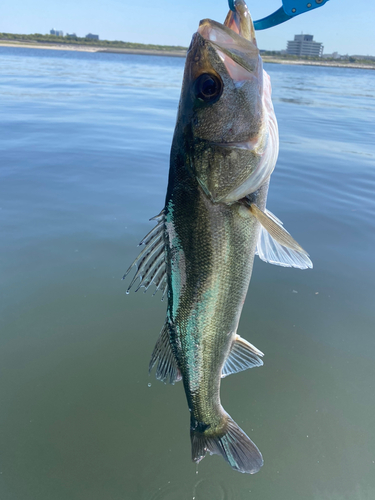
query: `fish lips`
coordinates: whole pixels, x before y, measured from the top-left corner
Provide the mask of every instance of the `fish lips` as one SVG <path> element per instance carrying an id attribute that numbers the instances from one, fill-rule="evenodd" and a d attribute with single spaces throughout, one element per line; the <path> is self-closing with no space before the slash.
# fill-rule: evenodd
<path id="1" fill-rule="evenodd" d="M 243 0 L 234 0 L 234 11 L 230 10 L 225 20 L 224 25 L 228 27 L 241 36 L 248 40 L 252 41 L 256 45 L 255 31 L 251 16 L 245 1 Z"/>
<path id="2" fill-rule="evenodd" d="M 260 56 L 255 40 L 252 41 L 248 40 L 225 25 L 209 19 L 203 19 L 200 23 L 197 33 L 194 35 L 192 43 L 194 42 L 194 36 L 196 39 L 200 36 L 215 49 L 223 62 L 230 76 L 235 80 L 248 78 L 250 74 L 257 72 Z"/>

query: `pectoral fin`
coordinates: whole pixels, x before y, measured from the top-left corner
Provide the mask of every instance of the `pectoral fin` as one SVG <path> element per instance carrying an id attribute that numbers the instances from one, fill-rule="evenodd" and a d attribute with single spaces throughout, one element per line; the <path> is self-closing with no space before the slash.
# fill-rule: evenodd
<path id="1" fill-rule="evenodd" d="M 258 220 L 261 224 L 261 228 L 258 239 L 256 253 L 263 261 L 273 264 L 285 267 L 292 267 L 302 269 L 312 268 L 313 265 L 306 251 L 297 243 L 283 226 L 281 221 L 268 210 L 263 211 L 258 208 L 254 203 L 249 206 L 251 212 Z"/>
<path id="2" fill-rule="evenodd" d="M 230 353 L 222 370 L 222 379 L 228 375 L 235 373 L 254 367 L 263 365 L 263 361 L 259 358 L 263 356 L 263 353 L 250 343 L 236 334 Z"/>

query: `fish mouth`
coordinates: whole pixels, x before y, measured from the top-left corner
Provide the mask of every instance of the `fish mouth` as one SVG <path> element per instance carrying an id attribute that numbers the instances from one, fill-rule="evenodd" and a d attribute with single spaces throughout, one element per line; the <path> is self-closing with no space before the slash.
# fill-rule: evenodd
<path id="1" fill-rule="evenodd" d="M 254 26 L 252 20 L 250 13 L 246 4 L 244 0 L 235 0 L 234 3 L 235 11 L 230 10 L 223 24 L 215 23 L 210 24 L 216 24 L 216 28 L 213 26 L 209 27 L 205 26 L 210 32 L 210 29 L 216 30 L 218 26 L 224 26 L 228 28 L 235 33 L 245 39 L 249 41 L 254 45 L 257 46 Z M 209 24 L 209 20 L 204 20 L 200 22 L 200 27 L 208 21 Z M 217 35 L 217 33 L 213 33 L 213 37 Z"/>
<path id="2" fill-rule="evenodd" d="M 252 41 L 252 43 L 256 45 L 255 31 L 251 16 L 247 6 L 244 0 L 235 0 L 234 3 L 235 11 L 230 10 L 225 20 L 224 25 L 230 28 L 230 29 L 246 39 Z"/>
<path id="3" fill-rule="evenodd" d="M 200 23 L 197 31 L 193 36 L 188 52 L 188 64 L 192 69 L 191 73 L 198 77 L 200 71 L 208 71 L 212 64 L 212 50 L 213 50 L 238 88 L 245 82 L 256 78 L 261 80 L 262 64 L 255 38 L 255 32 L 250 13 L 244 0 L 234 0 L 235 11 L 229 11 L 224 24 L 208 19 L 203 19 Z M 220 66 L 216 65 L 216 72 L 220 71 Z M 207 56 L 210 51 L 211 56 Z"/>
<path id="4" fill-rule="evenodd" d="M 196 36 L 201 37 L 214 48 L 222 61 L 231 78 L 236 82 L 242 82 L 251 79 L 258 70 L 261 63 L 259 52 L 256 42 L 254 29 L 250 14 L 243 0 L 235 1 L 236 12 L 230 11 L 224 24 L 208 19 L 201 20 Z"/>
<path id="5" fill-rule="evenodd" d="M 244 0 L 234 0 L 235 11 L 230 10 L 223 24 L 207 19 L 201 21 L 197 32 L 205 39 L 210 42 L 219 49 L 223 50 L 228 56 L 233 58 L 238 64 L 243 65 L 245 69 L 252 70 L 246 60 L 253 57 L 259 56 L 256 40 L 254 27 L 250 13 Z"/>

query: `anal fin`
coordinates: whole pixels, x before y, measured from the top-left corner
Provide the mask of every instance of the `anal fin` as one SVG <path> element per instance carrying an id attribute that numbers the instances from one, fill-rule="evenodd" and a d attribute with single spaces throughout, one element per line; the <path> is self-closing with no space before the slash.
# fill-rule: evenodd
<path id="1" fill-rule="evenodd" d="M 175 358 L 170 345 L 168 326 L 166 322 L 161 331 L 153 352 L 149 366 L 149 373 L 156 363 L 156 378 L 166 383 L 168 382 L 172 384 L 183 379 L 177 365 Z"/>
<path id="2" fill-rule="evenodd" d="M 237 334 L 228 357 L 222 370 L 222 378 L 234 373 L 236 373 L 251 368 L 263 365 L 262 357 L 263 353 L 250 343 L 238 335 Z"/>

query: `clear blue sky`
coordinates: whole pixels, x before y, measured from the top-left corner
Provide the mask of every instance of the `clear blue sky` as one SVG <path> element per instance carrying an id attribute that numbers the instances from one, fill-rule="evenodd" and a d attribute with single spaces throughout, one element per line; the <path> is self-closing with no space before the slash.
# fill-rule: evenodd
<path id="1" fill-rule="evenodd" d="M 22 0 L 22 2 L 2 2 L 0 13 L 0 32 L 19 33 L 48 33 L 52 27 L 67 32 L 76 32 L 78 36 L 84 36 L 90 32 L 98 34 L 101 39 L 188 46 L 193 32 L 197 29 L 199 20 L 206 17 L 223 22 L 228 9 L 226 0 L 58 0 Z M 303 33 L 313 34 L 316 41 L 323 43 L 325 53 L 336 51 L 342 54 L 352 54 L 375 55 L 375 3 L 371 0 L 330 0 L 322 7 L 300 16 L 279 26 L 258 33 L 258 44 L 262 49 L 277 50 L 285 49 L 287 40 L 293 39 L 294 34 Z M 281 6 L 281 0 L 248 0 L 248 5 L 254 19 L 259 19 L 271 13 Z"/>

